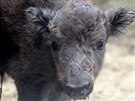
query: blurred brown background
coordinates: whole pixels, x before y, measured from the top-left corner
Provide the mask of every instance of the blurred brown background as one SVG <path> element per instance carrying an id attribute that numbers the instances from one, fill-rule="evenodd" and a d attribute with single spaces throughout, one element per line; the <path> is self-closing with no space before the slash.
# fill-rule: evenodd
<path id="1" fill-rule="evenodd" d="M 90 96 L 86 101 L 135 101 L 135 23 L 133 23 L 127 30 L 125 33 L 118 38 L 115 38 L 113 37 L 109 39 L 106 49 L 106 53 L 104 63 L 103 68 L 100 73 L 95 83 L 95 88 L 93 92 Z M 124 7 L 130 8 L 135 10 L 135 0 L 93 0 L 96 5 L 103 9 L 113 8 Z M 6 81 L 4 81 L 3 86 L 2 101 L 17 101 L 17 93 L 14 85 L 14 81 L 11 79 L 6 77 Z"/>

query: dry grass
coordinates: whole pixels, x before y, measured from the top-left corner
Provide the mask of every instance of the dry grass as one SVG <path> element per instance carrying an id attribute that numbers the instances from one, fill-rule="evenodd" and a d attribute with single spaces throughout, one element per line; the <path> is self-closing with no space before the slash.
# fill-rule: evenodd
<path id="1" fill-rule="evenodd" d="M 90 99 L 86 101 L 135 101 L 135 22 L 133 25 L 128 28 L 128 32 L 126 32 L 126 34 L 118 38 L 111 38 L 108 43 L 107 46 L 107 48 L 103 68 L 100 73 L 95 83 L 95 88 L 93 92 L 90 96 Z M 3 86 L 2 101 L 17 101 L 17 92 L 16 92 L 13 80 L 9 79 L 8 80 L 4 82 Z M 124 6 L 135 9 L 135 0 L 120 0 L 116 2 L 116 0 L 111 0 L 113 1 L 108 2 L 104 8 L 113 7 L 117 7 Z"/>

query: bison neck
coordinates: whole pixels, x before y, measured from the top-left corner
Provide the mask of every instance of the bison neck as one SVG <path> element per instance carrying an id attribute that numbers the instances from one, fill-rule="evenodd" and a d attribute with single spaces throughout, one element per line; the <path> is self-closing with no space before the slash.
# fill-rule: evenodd
<path id="1" fill-rule="evenodd" d="M 22 60 L 20 57 L 16 57 L 12 58 L 12 62 L 11 60 L 9 64 L 10 69 L 9 69 L 8 73 L 15 81 L 18 93 L 18 101 L 70 101 L 69 97 L 65 94 L 60 84 L 58 83 L 57 82 L 57 73 L 56 68 L 54 63 L 53 58 L 51 54 L 51 49 L 46 47 L 45 48 L 35 49 L 34 49 L 30 52 L 28 56 L 25 57 L 24 56 Z"/>

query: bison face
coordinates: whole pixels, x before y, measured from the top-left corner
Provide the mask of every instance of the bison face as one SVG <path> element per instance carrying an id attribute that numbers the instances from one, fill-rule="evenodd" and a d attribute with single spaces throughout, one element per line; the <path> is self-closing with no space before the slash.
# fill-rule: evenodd
<path id="1" fill-rule="evenodd" d="M 103 57 L 104 57 L 106 38 L 105 17 L 102 11 L 99 10 L 95 7 L 91 5 L 86 5 L 86 3 L 73 3 L 75 4 L 70 4 L 64 7 L 57 12 L 52 21 L 50 21 L 49 27 L 51 36 L 53 40 L 52 45 L 52 51 L 57 69 L 58 79 L 63 85 L 65 91 L 68 95 L 74 99 L 80 99 L 85 98 L 91 93 L 93 89 L 94 81 L 102 65 Z"/>

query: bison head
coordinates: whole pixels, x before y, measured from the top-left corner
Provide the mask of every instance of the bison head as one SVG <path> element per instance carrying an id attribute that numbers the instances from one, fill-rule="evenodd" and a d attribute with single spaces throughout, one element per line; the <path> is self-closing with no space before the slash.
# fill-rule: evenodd
<path id="1" fill-rule="evenodd" d="M 71 2 L 67 4 L 58 10 L 54 12 L 51 11 L 47 9 L 33 8 L 33 7 L 26 10 L 28 17 L 33 19 L 32 20 L 33 22 L 38 24 L 38 30 L 42 29 L 46 29 L 48 31 L 49 37 L 49 42 L 47 41 L 49 43 L 45 43 L 50 45 L 52 49 L 52 53 L 57 70 L 58 79 L 57 80 L 61 82 L 63 88 L 67 95 L 74 99 L 81 99 L 85 98 L 92 92 L 95 79 L 101 69 L 105 51 L 105 47 L 107 40 L 109 36 L 113 35 L 117 36 L 119 34 L 132 22 L 133 22 L 133 18 L 135 17 L 135 12 L 124 8 L 113 9 L 108 11 L 104 12 L 88 2 L 78 1 L 80 2 Z M 44 36 L 48 36 L 45 32 Z"/>

